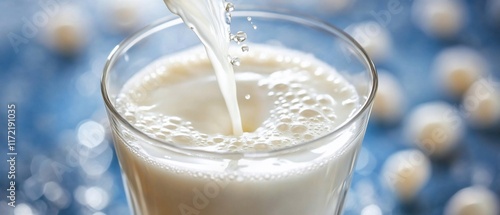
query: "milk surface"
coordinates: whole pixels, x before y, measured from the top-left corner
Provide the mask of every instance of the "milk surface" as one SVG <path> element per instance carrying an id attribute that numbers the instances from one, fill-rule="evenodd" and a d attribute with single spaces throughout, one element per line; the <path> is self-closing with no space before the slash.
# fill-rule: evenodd
<path id="1" fill-rule="evenodd" d="M 354 87 L 332 68 L 309 55 L 287 49 L 251 44 L 252 52 L 240 54 L 241 66 L 235 68 L 235 77 L 238 89 L 237 97 L 241 110 L 244 134 L 234 135 L 224 99 L 221 94 L 210 62 L 202 48 L 196 48 L 158 60 L 129 80 L 116 102 L 117 110 L 134 126 L 152 138 L 179 146 L 217 153 L 237 153 L 226 156 L 198 154 L 194 152 L 177 152 L 153 146 L 124 127 L 114 135 L 117 151 L 123 172 L 123 176 L 135 214 L 194 214 L 217 215 L 312 215 L 337 214 L 348 187 L 353 164 L 364 133 L 361 122 L 348 126 L 344 132 L 320 139 L 340 126 L 360 108 L 359 96 Z M 312 140 L 316 141 L 299 153 L 289 153 L 253 159 L 252 153 L 265 153 L 301 144 Z"/>

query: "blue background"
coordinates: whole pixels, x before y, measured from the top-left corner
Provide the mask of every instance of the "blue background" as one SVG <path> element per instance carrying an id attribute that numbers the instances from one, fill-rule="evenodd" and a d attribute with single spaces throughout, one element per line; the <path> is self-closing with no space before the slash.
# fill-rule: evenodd
<path id="1" fill-rule="evenodd" d="M 65 56 L 44 46 L 41 36 L 45 26 L 37 27 L 38 32 L 25 43 L 18 45 L 17 50 L 9 39 L 9 34 L 23 35 L 22 29 L 25 22 L 44 10 L 38 3 L 47 1 L 9 0 L 0 0 L 0 126 L 1 130 L 0 161 L 0 214 L 26 214 L 30 211 L 37 214 L 129 214 L 120 175 L 118 163 L 112 147 L 107 120 L 99 88 L 100 76 L 107 56 L 114 46 L 134 31 L 117 31 L 110 27 L 109 15 L 103 1 L 57 1 L 59 5 L 72 4 L 79 8 L 88 24 L 87 43 L 79 53 L 73 56 Z M 468 128 L 465 138 L 461 141 L 453 158 L 446 160 L 432 160 L 432 178 L 411 204 L 402 204 L 382 185 L 379 173 L 384 160 L 394 152 L 413 147 L 403 138 L 401 123 L 391 126 L 370 122 L 345 208 L 345 214 L 360 214 L 365 207 L 372 205 L 379 207 L 383 214 L 441 214 L 448 199 L 461 188 L 477 184 L 485 186 L 500 195 L 500 125 L 486 131 Z M 500 22 L 493 21 L 493 14 L 487 11 L 487 1 L 464 1 L 467 6 L 468 18 L 464 29 L 452 40 L 440 40 L 426 35 L 414 25 L 411 19 L 411 0 L 401 0 L 402 11 L 391 15 L 391 19 L 385 26 L 393 39 L 393 49 L 387 60 L 376 63 L 377 68 L 386 70 L 395 75 L 402 84 L 404 93 L 409 103 L 408 111 L 416 105 L 429 101 L 444 100 L 458 107 L 460 102 L 449 98 L 430 80 L 431 65 L 438 52 L 445 48 L 461 44 L 471 47 L 485 56 L 492 70 L 492 77 L 498 80 L 500 73 Z M 325 20 L 342 28 L 354 23 L 377 20 L 373 13 L 387 10 L 388 0 L 358 0 L 349 8 L 339 13 L 326 13 L 315 9 L 313 0 L 284 6 Z M 18 206 L 14 211 L 6 205 L 6 190 L 8 186 L 6 156 L 7 104 L 16 104 L 17 161 L 16 166 L 16 202 Z M 161 0 L 148 0 L 139 10 L 140 19 L 134 29 L 170 14 Z M 253 5 L 268 7 L 273 6 L 272 1 L 254 1 Z M 235 1 L 236 5 L 245 1 Z"/>

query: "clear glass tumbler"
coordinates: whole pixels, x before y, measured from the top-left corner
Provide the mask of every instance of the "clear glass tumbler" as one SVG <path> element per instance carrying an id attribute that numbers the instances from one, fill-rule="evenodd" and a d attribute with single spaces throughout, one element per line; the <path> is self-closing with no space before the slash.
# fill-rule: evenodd
<path id="1" fill-rule="evenodd" d="M 167 18 L 149 26 L 119 44 L 112 52 L 107 61 L 102 80 L 102 93 L 108 113 L 116 150 L 122 171 L 122 176 L 131 209 L 134 214 L 169 214 L 241 215 L 329 215 L 341 213 L 345 196 L 349 188 L 355 161 L 363 139 L 377 85 L 377 74 L 374 66 L 364 50 L 349 36 L 337 28 L 317 20 L 261 10 L 262 11 L 233 11 L 231 28 L 235 31 L 246 31 L 250 43 L 255 44 L 284 47 L 311 54 L 338 71 L 355 87 L 361 101 L 350 118 L 327 135 L 311 141 L 273 151 L 242 153 L 220 153 L 190 149 L 176 143 L 164 142 L 148 136 L 132 125 L 116 110 L 116 98 L 126 83 L 133 75 L 163 56 L 174 54 L 199 45 L 199 41 L 192 31 L 176 18 Z"/>

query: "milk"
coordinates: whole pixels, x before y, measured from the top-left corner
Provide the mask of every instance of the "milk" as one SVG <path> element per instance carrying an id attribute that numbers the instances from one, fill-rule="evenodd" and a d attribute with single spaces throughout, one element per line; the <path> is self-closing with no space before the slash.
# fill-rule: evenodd
<path id="1" fill-rule="evenodd" d="M 225 6 L 225 1 L 221 0 L 164 0 L 170 11 L 180 16 L 184 22 L 195 32 L 203 44 L 214 69 L 218 82 L 220 90 L 224 98 L 231 121 L 234 134 L 242 134 L 241 116 L 236 98 L 236 88 L 233 68 L 231 64 L 231 60 L 228 55 L 230 36 L 229 24 L 230 20 L 230 8 Z"/>
<path id="2" fill-rule="evenodd" d="M 128 195 L 135 214 L 193 214 L 216 215 L 311 215 L 338 214 L 349 183 L 356 152 L 360 146 L 364 131 L 361 121 L 347 126 L 345 132 L 318 139 L 335 130 L 349 119 L 360 106 L 359 96 L 354 87 L 332 68 L 311 56 L 287 49 L 251 44 L 252 52 L 240 53 L 241 66 L 235 68 L 235 78 L 238 89 L 237 97 L 240 106 L 244 131 L 243 135 L 234 135 L 228 113 L 210 62 L 203 49 L 197 48 L 174 55 L 164 57 L 138 73 L 127 82 L 117 100 L 117 109 L 129 122 L 152 138 L 184 147 L 211 152 L 185 152 L 174 149 L 162 149 L 162 145 L 153 146 L 148 139 L 141 138 L 125 127 L 119 127 L 114 137 Z M 281 154 L 271 154 L 273 150 L 289 148 L 312 140 L 316 141 L 300 151 Z M 271 153 L 268 157 L 264 153 Z"/>

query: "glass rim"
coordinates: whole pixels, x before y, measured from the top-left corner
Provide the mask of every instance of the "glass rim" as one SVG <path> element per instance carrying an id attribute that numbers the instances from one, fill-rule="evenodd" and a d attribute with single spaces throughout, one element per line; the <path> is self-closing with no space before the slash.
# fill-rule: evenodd
<path id="1" fill-rule="evenodd" d="M 210 151 L 182 146 L 182 145 L 156 139 L 146 134 L 135 127 L 122 116 L 116 109 L 108 93 L 106 82 L 108 78 L 108 74 L 121 54 L 127 51 L 138 42 L 147 37 L 160 31 L 179 24 L 183 24 L 182 20 L 176 16 L 169 16 L 162 18 L 143 28 L 125 39 L 116 46 L 114 48 L 108 56 L 103 70 L 103 74 L 101 80 L 101 92 L 104 102 L 109 114 L 113 117 L 118 120 L 128 129 L 145 140 L 144 144 L 148 144 L 165 149 L 185 154 L 192 153 L 209 157 L 215 157 L 235 156 L 249 158 L 261 158 L 272 157 L 278 155 L 291 153 L 323 140 L 331 136 L 338 134 L 343 131 L 349 126 L 362 117 L 365 112 L 368 111 L 374 99 L 378 86 L 378 75 L 374 64 L 367 53 L 357 41 L 344 31 L 330 24 L 312 17 L 303 15 L 297 16 L 297 13 L 284 12 L 283 10 L 275 11 L 259 9 L 257 10 L 246 9 L 232 12 L 233 17 L 257 17 L 268 18 L 296 23 L 310 28 L 312 27 L 321 29 L 333 35 L 349 45 L 361 56 L 360 61 L 364 61 L 364 66 L 368 67 L 372 85 L 366 100 L 356 112 L 344 122 L 332 131 L 315 139 L 295 145 L 268 151 L 248 152 L 224 152 Z"/>

